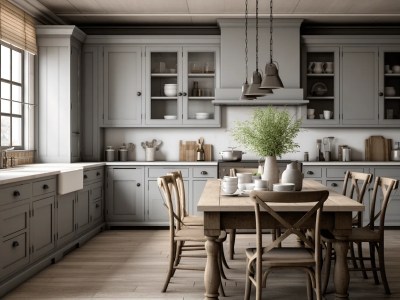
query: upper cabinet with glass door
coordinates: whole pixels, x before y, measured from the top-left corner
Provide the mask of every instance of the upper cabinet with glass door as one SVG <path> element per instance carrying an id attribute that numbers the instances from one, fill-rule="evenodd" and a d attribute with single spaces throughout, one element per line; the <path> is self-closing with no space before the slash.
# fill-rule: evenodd
<path id="1" fill-rule="evenodd" d="M 330 47 L 306 46 L 303 50 L 302 65 L 302 84 L 304 91 L 304 98 L 310 101 L 307 107 L 307 116 L 302 125 L 312 126 L 314 125 L 318 126 L 339 124 L 339 78 L 338 74 L 339 68 L 339 47 Z"/>
<path id="2" fill-rule="evenodd" d="M 162 47 L 146 47 L 147 69 L 146 92 L 146 125 L 152 125 L 183 126 L 220 127 L 220 108 L 213 105 L 211 101 L 214 99 L 215 88 L 219 85 L 217 68 L 219 48 L 211 46 L 197 47 L 187 47 L 183 46 L 173 47 L 166 46 Z"/>
<path id="3" fill-rule="evenodd" d="M 380 73 L 384 75 L 380 76 L 381 86 L 384 86 L 380 93 L 380 123 L 389 124 L 399 124 L 400 118 L 400 47 L 380 47 Z"/>

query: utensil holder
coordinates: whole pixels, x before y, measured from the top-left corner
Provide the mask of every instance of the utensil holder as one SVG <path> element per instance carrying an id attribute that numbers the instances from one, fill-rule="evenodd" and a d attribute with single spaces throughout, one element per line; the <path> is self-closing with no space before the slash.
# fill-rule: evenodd
<path id="1" fill-rule="evenodd" d="M 155 159 L 155 150 L 157 150 L 153 147 L 154 148 L 146 148 L 145 151 L 145 160 L 148 161 L 154 161 Z"/>

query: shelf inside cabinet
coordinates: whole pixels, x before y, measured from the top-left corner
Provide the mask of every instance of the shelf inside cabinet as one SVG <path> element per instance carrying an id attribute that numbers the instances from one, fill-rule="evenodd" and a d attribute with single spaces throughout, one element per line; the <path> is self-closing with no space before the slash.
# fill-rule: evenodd
<path id="1" fill-rule="evenodd" d="M 177 75 L 177 73 L 151 73 L 151 76 L 154 77 L 176 77 Z"/>
<path id="2" fill-rule="evenodd" d="M 320 74 L 314 73 L 308 73 L 307 76 L 310 77 L 334 77 L 335 74 L 333 73 L 318 73 Z"/>
<path id="3" fill-rule="evenodd" d="M 175 97 L 159 96 L 154 96 L 150 98 L 153 100 L 175 100 L 177 99 L 176 95 Z"/>
<path id="4" fill-rule="evenodd" d="M 305 97 L 309 100 L 333 100 L 335 99 L 334 96 L 307 96 L 309 97 Z"/>
<path id="5" fill-rule="evenodd" d="M 400 100 L 400 96 L 389 96 L 391 97 L 388 96 L 386 97 L 385 98 L 385 99 L 390 100 Z"/>
<path id="6" fill-rule="evenodd" d="M 188 76 L 191 77 L 215 77 L 215 74 L 213 73 L 189 73 Z"/>
<path id="7" fill-rule="evenodd" d="M 212 97 L 206 97 L 208 96 L 200 97 L 191 96 L 190 95 L 189 100 L 213 100 L 216 98 Z"/>

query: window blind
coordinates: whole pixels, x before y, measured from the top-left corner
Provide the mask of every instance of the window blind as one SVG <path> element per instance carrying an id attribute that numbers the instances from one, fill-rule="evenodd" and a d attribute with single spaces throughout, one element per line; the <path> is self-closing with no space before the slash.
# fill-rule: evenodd
<path id="1" fill-rule="evenodd" d="M 6 0 L 0 0 L 0 40 L 13 45 L 19 48 L 27 51 L 33 54 L 37 54 L 36 37 L 35 26 L 35 22 L 34 18 L 29 15 L 19 8 L 10 3 Z"/>

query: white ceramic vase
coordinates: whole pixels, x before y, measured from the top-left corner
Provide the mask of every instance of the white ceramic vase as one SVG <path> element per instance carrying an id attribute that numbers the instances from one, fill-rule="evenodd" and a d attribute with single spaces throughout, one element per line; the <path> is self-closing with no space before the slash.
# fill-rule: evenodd
<path id="1" fill-rule="evenodd" d="M 295 186 L 295 191 L 300 191 L 302 190 L 302 186 L 303 178 L 304 176 L 300 170 L 297 162 L 293 162 L 289 164 L 288 164 L 285 170 L 284 172 L 283 170 L 281 182 L 284 183 L 293 183 Z"/>
<path id="2" fill-rule="evenodd" d="M 273 187 L 273 184 L 278 183 L 279 183 L 279 170 L 277 162 L 276 157 L 272 156 L 266 156 L 265 159 L 264 169 L 262 177 L 263 180 L 267 180 L 268 182 L 268 190 L 272 191 Z"/>

